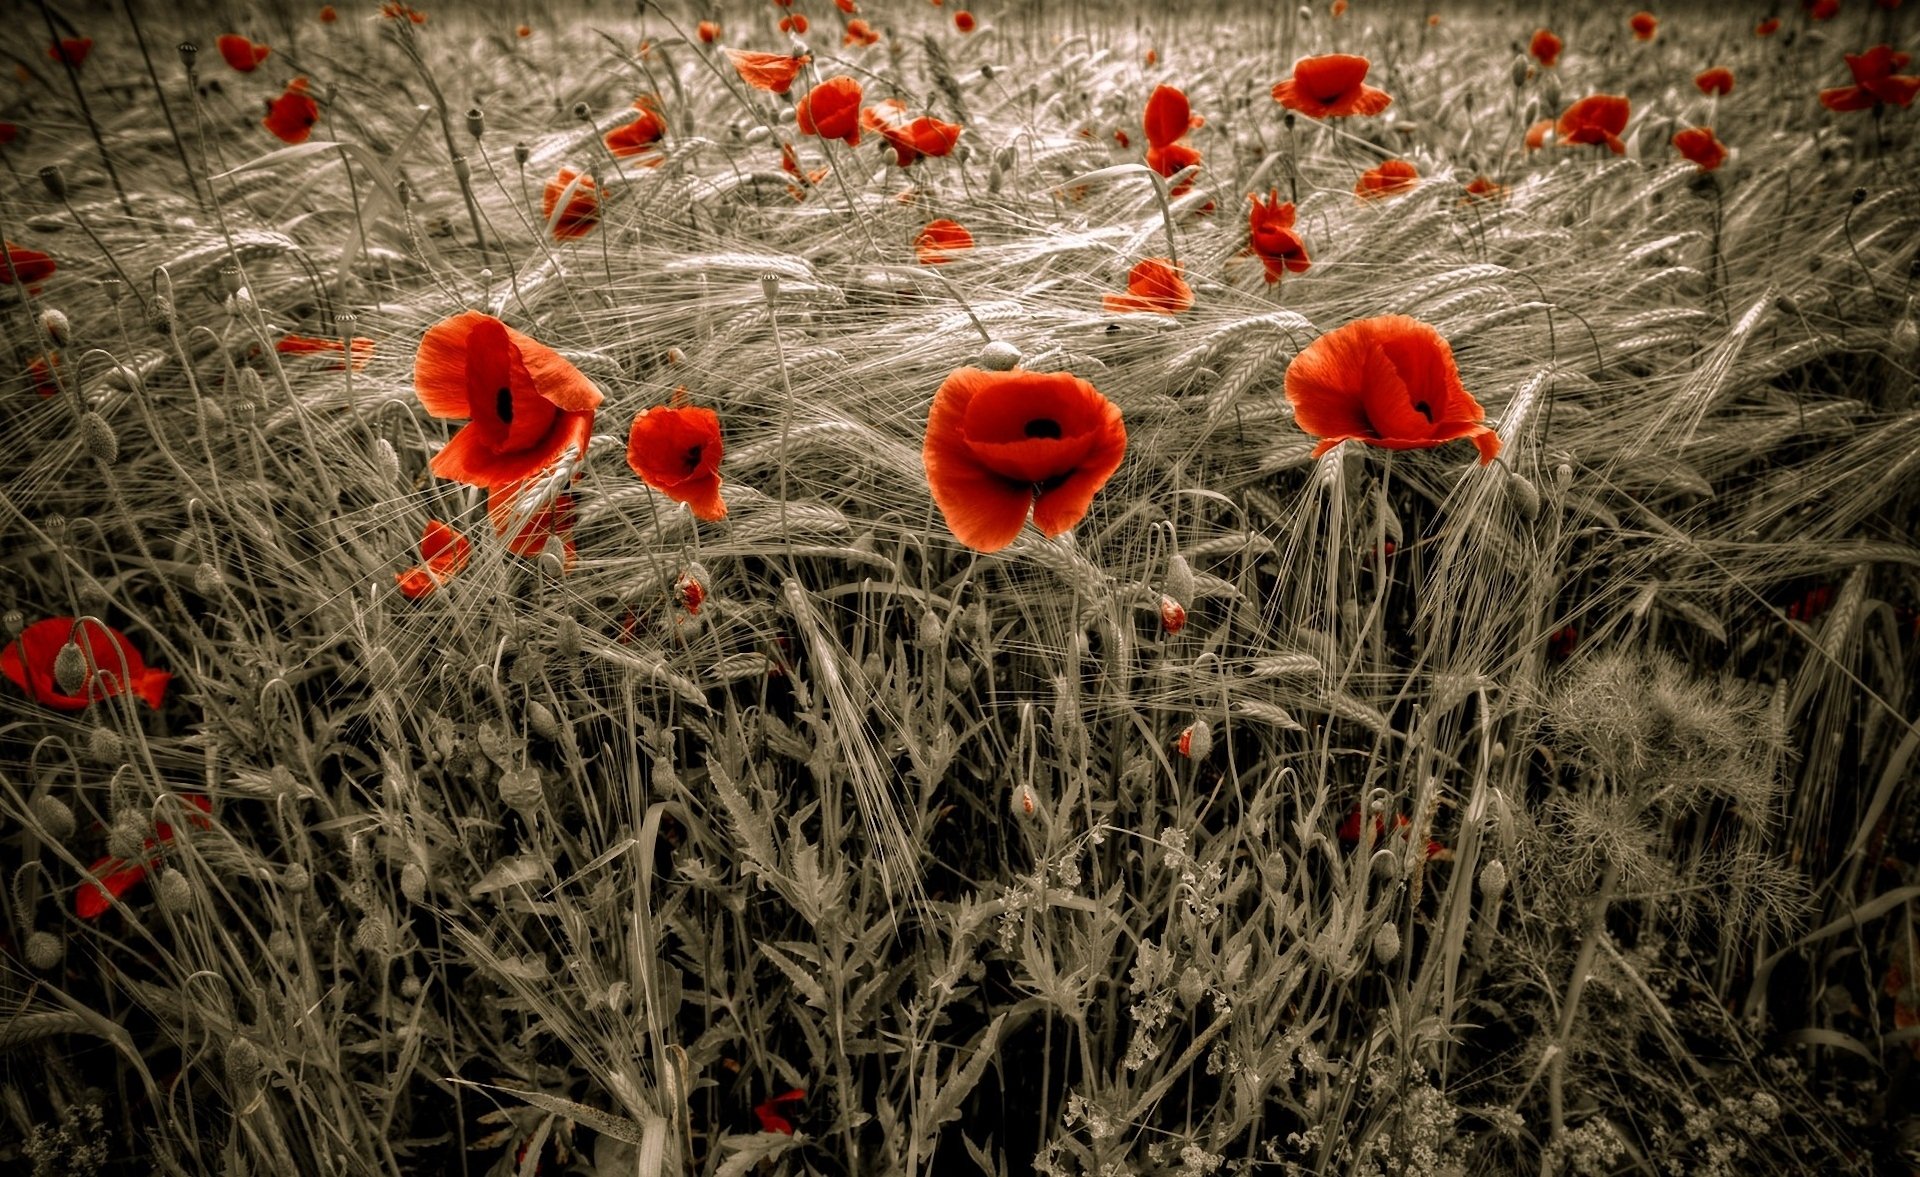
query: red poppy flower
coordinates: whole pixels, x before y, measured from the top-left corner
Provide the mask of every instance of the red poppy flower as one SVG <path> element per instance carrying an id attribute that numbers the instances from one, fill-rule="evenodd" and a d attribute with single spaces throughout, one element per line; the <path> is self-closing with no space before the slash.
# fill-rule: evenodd
<path id="1" fill-rule="evenodd" d="M 1192 115 L 1188 99 L 1180 89 L 1169 85 L 1160 85 L 1154 90 L 1145 107 L 1144 126 L 1149 144 L 1158 147 L 1164 147 L 1184 137 L 1191 130 L 1201 125 L 1204 121 Z"/>
<path id="2" fill-rule="evenodd" d="M 1840 0 L 1802 0 L 1802 8 L 1813 21 L 1826 21 L 1837 15 L 1840 9 Z"/>
<path id="3" fill-rule="evenodd" d="M 1355 192 L 1362 199 L 1378 199 L 1401 195 L 1411 191 L 1417 185 L 1418 172 L 1410 162 L 1399 159 L 1389 159 L 1363 173 L 1356 183 Z"/>
<path id="4" fill-rule="evenodd" d="M 1498 200 L 1504 198 L 1508 191 L 1507 186 L 1496 183 L 1484 175 L 1480 175 L 1464 187 L 1468 198 L 1483 200 Z"/>
<path id="5" fill-rule="evenodd" d="M 571 169 L 563 168 L 545 185 L 542 207 L 543 215 L 551 226 L 555 239 L 576 238 L 583 236 L 597 224 L 598 198 L 593 180 Z M 575 186 L 563 209 L 559 203 L 570 186 Z M 556 218 L 556 208 L 561 208 Z"/>
<path id="6" fill-rule="evenodd" d="M 848 46 L 854 45 L 869 46 L 876 43 L 880 38 L 879 33 L 871 28 L 863 19 L 856 18 L 847 22 L 842 44 Z"/>
<path id="7" fill-rule="evenodd" d="M 1784 612 L 1789 619 L 1804 622 L 1811 622 L 1826 612 L 1832 603 L 1834 592 L 1833 585 L 1815 585 L 1786 606 Z"/>
<path id="8" fill-rule="evenodd" d="M 664 119 L 656 111 L 636 103 L 640 113 L 634 120 L 609 130 L 602 138 L 611 154 L 618 158 L 628 158 L 645 153 L 654 147 L 664 135 L 667 129 Z"/>
<path id="9" fill-rule="evenodd" d="M 1056 537 L 1084 518 L 1094 496 L 1118 468 L 1125 454 L 1126 432 L 1121 412 L 1089 383 L 1070 374 L 983 370 L 967 366 L 951 373 L 934 396 L 923 447 L 923 461 L 932 495 L 953 535 L 964 545 L 985 552 L 1001 550 L 1016 539 L 1031 512 L 1035 524 L 1046 536 Z"/>
<path id="10" fill-rule="evenodd" d="M 382 8 L 382 15 L 391 19 L 399 19 L 403 17 L 415 25 L 422 25 L 427 22 L 427 15 L 402 3 L 385 3 Z"/>
<path id="11" fill-rule="evenodd" d="M 952 260 L 951 255 L 959 251 L 973 249 L 975 242 L 969 231 L 958 223 L 948 219 L 937 219 L 927 224 L 915 238 L 916 256 L 921 265 L 944 264 Z"/>
<path id="12" fill-rule="evenodd" d="M 1619 137 L 1629 118 L 1630 108 L 1628 99 L 1623 96 L 1601 94 L 1587 97 L 1574 102 L 1560 117 L 1555 126 L 1556 141 L 1564 146 L 1584 144 L 1605 144 L 1615 155 L 1624 154 L 1624 144 Z"/>
<path id="13" fill-rule="evenodd" d="M 1725 67 L 1713 67 L 1702 72 L 1694 77 L 1695 84 L 1703 94 L 1721 96 L 1730 93 L 1734 86 L 1734 77 L 1732 71 Z"/>
<path id="14" fill-rule="evenodd" d="M 55 617 L 33 623 L 0 649 L 0 671 L 38 703 L 61 710 L 80 710 L 97 700 L 131 692 L 155 709 L 160 708 L 170 673 L 147 667 L 137 648 L 119 631 L 94 620 Z M 67 694 L 61 687 L 54 668 L 61 652 L 70 642 L 77 644 L 84 658 L 85 683 L 80 694 Z"/>
<path id="15" fill-rule="evenodd" d="M 1630 19 L 1629 24 L 1635 38 L 1641 41 L 1650 41 L 1655 37 L 1659 21 L 1651 12 L 1641 11 L 1634 14 Z"/>
<path id="16" fill-rule="evenodd" d="M 1551 67 L 1556 65 L 1558 57 L 1563 49 L 1563 42 L 1559 37 L 1546 28 L 1540 28 L 1533 34 L 1529 47 L 1530 54 L 1544 66 Z"/>
<path id="17" fill-rule="evenodd" d="M 1579 643 L 1579 633 L 1575 626 L 1567 625 L 1553 631 L 1548 637 L 1548 655 L 1553 661 L 1563 662 L 1572 656 Z"/>
<path id="18" fill-rule="evenodd" d="M 794 1126 L 779 1110 L 782 1105 L 802 1101 L 806 1095 L 805 1089 L 794 1088 L 783 1093 L 771 1096 L 754 1107 L 754 1111 L 763 1132 L 776 1132 L 790 1135 L 794 1134 Z"/>
<path id="19" fill-rule="evenodd" d="M 968 11 L 962 10 L 954 14 L 954 23 L 959 32 L 966 33 L 971 33 L 976 27 L 975 17 Z"/>
<path id="20" fill-rule="evenodd" d="M 27 373 L 34 391 L 42 398 L 50 397 L 58 394 L 61 388 L 56 375 L 62 366 L 57 352 L 48 352 L 32 357 L 27 364 Z"/>
<path id="21" fill-rule="evenodd" d="M 1764 19 L 1754 28 L 1755 35 L 1761 37 L 1770 37 L 1779 29 L 1781 22 L 1778 17 Z"/>
<path id="22" fill-rule="evenodd" d="M 1145 155 L 1145 161 L 1152 170 L 1164 177 L 1172 177 L 1188 167 L 1202 163 L 1202 153 L 1185 142 L 1175 142 L 1160 146 L 1150 146 Z M 1175 185 L 1170 191 L 1171 195 L 1180 196 L 1192 189 L 1194 179 L 1190 177 Z"/>
<path id="23" fill-rule="evenodd" d="M 575 367 L 551 349 L 482 312 L 468 311 L 441 321 L 427 331 L 417 352 L 414 376 L 416 392 L 430 416 L 448 420 L 470 420 L 432 460 L 430 467 L 437 476 L 489 489 L 540 476 L 572 452 L 584 460 L 601 391 Z"/>
<path id="24" fill-rule="evenodd" d="M 836 6 L 844 13 L 851 15 L 857 13 L 857 8 L 855 0 L 836 0 Z"/>
<path id="25" fill-rule="evenodd" d="M 1357 804 L 1345 817 L 1336 832 L 1342 844 L 1350 847 L 1358 845 L 1362 828 L 1362 812 Z M 1373 821 L 1373 839 L 1371 845 L 1378 847 L 1386 838 L 1387 829 L 1384 815 L 1375 815 Z M 1448 850 L 1441 842 L 1429 838 L 1425 856 L 1427 860 L 1450 857 Z M 1410 831 L 1411 821 L 1405 814 L 1396 814 L 1394 821 L 1395 832 L 1404 839 Z"/>
<path id="26" fill-rule="evenodd" d="M 57 270 L 57 264 L 49 255 L 5 241 L 4 246 L 4 259 L 0 261 L 0 283 L 12 285 L 17 282 L 32 287 L 44 281 Z"/>
<path id="27" fill-rule="evenodd" d="M 690 507 L 697 518 L 711 522 L 725 518 L 728 509 L 720 493 L 721 481 L 718 470 L 724 452 L 719 418 L 711 408 L 687 406 L 655 406 L 636 417 L 631 428 L 628 449 L 628 464 L 647 485 Z"/>
<path id="28" fill-rule="evenodd" d="M 1103 297 L 1103 306 L 1107 311 L 1117 313 L 1147 312 L 1177 314 L 1190 309 L 1194 300 L 1192 290 L 1184 278 L 1179 264 L 1163 258 L 1148 258 L 1131 267 L 1128 278 L 1128 292 L 1124 294 L 1108 294 Z"/>
<path id="29" fill-rule="evenodd" d="M 1909 107 L 1920 88 L 1920 77 L 1897 75 L 1893 71 L 1908 65 L 1910 54 L 1893 51 L 1889 45 L 1880 44 L 1859 55 L 1847 54 L 1845 59 L 1857 85 L 1820 90 L 1819 101 L 1829 109 L 1838 112 L 1865 110 L 1882 103 Z"/>
<path id="30" fill-rule="evenodd" d="M 1682 155 L 1706 171 L 1714 171 L 1724 162 L 1728 154 L 1726 146 L 1718 140 L 1711 128 L 1702 127 L 1683 130 L 1674 135 L 1671 141 L 1673 145 Z"/>
<path id="31" fill-rule="evenodd" d="M 850 76 L 840 75 L 825 80 L 815 86 L 795 104 L 796 126 L 801 133 L 817 135 L 824 139 L 843 139 L 852 147 L 860 141 L 861 104 L 863 93 L 860 83 Z"/>
<path id="32" fill-rule="evenodd" d="M 1470 438 L 1479 450 L 1481 465 L 1489 463 L 1501 448 L 1498 436 L 1484 424 L 1484 410 L 1461 383 L 1450 347 L 1433 327 L 1401 314 L 1358 320 L 1322 335 L 1294 358 L 1285 375 L 1285 391 L 1301 430 L 1321 439 L 1312 452 L 1316 459 L 1344 441 L 1353 440 L 1397 450 L 1431 448 L 1459 438 Z"/>
<path id="33" fill-rule="evenodd" d="M 507 486 L 490 488 L 488 492 L 488 520 L 497 535 L 507 540 L 509 552 L 522 557 L 535 559 L 545 553 L 552 539 L 559 538 L 562 546 L 562 570 L 570 573 L 577 564 L 577 548 L 573 537 L 574 519 L 574 500 L 571 494 L 548 489 L 544 498 L 528 493 L 539 491 L 533 479 Z"/>
<path id="34" fill-rule="evenodd" d="M 332 5 L 325 5 L 319 10 L 318 19 L 325 24 L 332 24 L 338 21 L 338 13 Z"/>
<path id="35" fill-rule="evenodd" d="M 81 919 L 96 919 L 110 908 L 111 900 L 120 898 L 160 864 L 158 855 L 143 862 L 133 862 L 108 856 L 96 860 L 89 868 L 89 872 L 98 882 L 85 882 L 75 893 L 75 913 Z M 168 822 L 155 822 L 155 837 L 143 839 L 143 849 L 152 850 L 173 840 L 176 834 Z M 204 795 L 184 794 L 181 798 L 205 813 L 211 814 L 212 801 Z M 198 828 L 211 828 L 205 817 L 194 816 L 189 819 Z"/>
<path id="36" fill-rule="evenodd" d="M 751 87 L 767 92 L 782 94 L 787 93 L 800 69 L 810 61 L 810 57 L 737 50 L 729 48 L 725 52 L 744 82 Z"/>
<path id="37" fill-rule="evenodd" d="M 363 337 L 354 337 L 350 344 L 338 338 L 326 338 L 289 334 L 275 344 L 276 353 L 286 355 L 310 355 L 319 353 L 336 352 L 345 354 L 354 371 L 362 371 L 372 358 L 376 341 Z M 341 370 L 344 365 L 338 361 L 328 366 L 332 370 Z"/>
<path id="38" fill-rule="evenodd" d="M 93 43 L 92 38 L 80 37 L 78 38 L 62 38 L 49 46 L 48 55 L 51 60 L 65 64 L 76 70 L 81 67 L 90 53 Z"/>
<path id="39" fill-rule="evenodd" d="M 1530 126 L 1524 137 L 1525 146 L 1530 151 L 1540 150 L 1555 128 L 1555 119 L 1548 118 L 1540 120 Z"/>
<path id="40" fill-rule="evenodd" d="M 1330 54 L 1300 59 L 1296 62 L 1292 76 L 1272 87 L 1272 98 L 1287 108 L 1317 118 L 1357 115 L 1376 115 L 1387 109 L 1393 99 L 1383 91 L 1364 84 L 1371 62 L 1364 56 L 1345 54 Z"/>
<path id="41" fill-rule="evenodd" d="M 1261 258 L 1266 272 L 1266 280 L 1270 283 L 1279 281 L 1285 272 L 1302 273 L 1310 267 L 1310 260 L 1301 238 L 1294 229 L 1296 210 L 1292 202 L 1280 203 L 1276 189 L 1272 189 L 1264 204 L 1258 194 L 1250 195 L 1249 234 L 1251 251 Z"/>
<path id="42" fill-rule="evenodd" d="M 523 23 L 518 25 L 515 30 L 517 38 L 526 39 L 532 36 L 533 30 L 531 26 Z"/>
<path id="43" fill-rule="evenodd" d="M 462 534 L 441 520 L 431 519 L 425 524 L 419 546 L 422 563 L 394 575 L 399 589 L 409 600 L 418 600 L 434 591 L 443 583 L 464 569 L 471 557 L 472 543 Z"/>
<path id="44" fill-rule="evenodd" d="M 1334 0 L 1329 8 L 1330 16 L 1336 19 L 1344 15 L 1348 8 L 1348 0 Z"/>
<path id="45" fill-rule="evenodd" d="M 790 32 L 796 35 L 804 35 L 810 27 L 808 19 L 804 14 L 795 13 L 780 20 L 778 26 L 782 32 Z"/>
<path id="46" fill-rule="evenodd" d="M 909 167 L 922 156 L 945 156 L 950 153 L 964 128 L 959 124 L 947 123 L 925 115 L 909 121 L 904 103 L 898 99 L 891 98 L 866 108 L 861 115 L 861 126 L 882 136 L 894 149 L 899 167 Z"/>
<path id="47" fill-rule="evenodd" d="M 284 142 L 297 145 L 307 141 L 319 119 L 319 106 L 308 93 L 306 78 L 295 78 L 287 87 L 281 96 L 268 102 L 267 113 L 261 124 Z"/>
<path id="48" fill-rule="evenodd" d="M 696 26 L 696 33 L 700 41 L 706 44 L 714 44 L 721 34 L 721 27 L 715 22 L 708 20 L 701 20 Z"/>
<path id="49" fill-rule="evenodd" d="M 216 43 L 219 52 L 228 65 L 240 72 L 251 72 L 269 56 L 271 51 L 269 45 L 252 43 L 248 38 L 234 34 L 225 34 L 218 37 Z"/>

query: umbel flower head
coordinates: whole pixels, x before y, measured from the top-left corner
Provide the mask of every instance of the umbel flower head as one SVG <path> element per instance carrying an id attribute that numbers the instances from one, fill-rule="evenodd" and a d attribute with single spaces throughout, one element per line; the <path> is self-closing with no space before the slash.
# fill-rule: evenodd
<path id="1" fill-rule="evenodd" d="M 1397 450 L 1432 448 L 1460 438 L 1472 439 L 1484 466 L 1498 454 L 1501 441 L 1484 422 L 1484 410 L 1462 385 L 1450 347 L 1433 327 L 1401 314 L 1359 320 L 1322 335 L 1294 358 L 1285 375 L 1285 392 L 1294 409 L 1296 421 L 1305 432 L 1321 439 L 1312 452 L 1316 459 L 1346 440 Z"/>

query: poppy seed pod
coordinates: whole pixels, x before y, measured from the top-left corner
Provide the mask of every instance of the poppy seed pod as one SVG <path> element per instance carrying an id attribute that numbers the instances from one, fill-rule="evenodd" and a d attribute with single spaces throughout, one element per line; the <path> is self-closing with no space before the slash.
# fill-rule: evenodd
<path id="1" fill-rule="evenodd" d="M 177 45 L 177 52 L 183 66 L 189 74 L 193 73 L 196 67 L 197 56 L 199 49 L 195 43 L 189 42 L 182 42 Z"/>
<path id="2" fill-rule="evenodd" d="M 1511 69 L 1511 79 L 1516 89 L 1524 87 L 1531 69 L 1527 57 L 1523 55 L 1514 60 Z"/>
<path id="3" fill-rule="evenodd" d="M 0 616 L 0 635 L 10 642 L 25 626 L 24 616 L 19 609 L 10 609 Z"/>
<path id="4" fill-rule="evenodd" d="M 1866 187 L 1856 187 L 1852 192 L 1850 196 L 1850 203 L 1855 206 L 1862 204 L 1867 199 L 1868 193 Z"/>
<path id="5" fill-rule="evenodd" d="M 78 643 L 70 639 L 57 653 L 53 667 L 56 684 L 63 695 L 78 696 L 87 682 L 88 672 L 86 657 Z"/>
<path id="6" fill-rule="evenodd" d="M 524 167 L 530 160 L 530 147 L 524 142 L 516 142 L 513 150 L 514 156 L 517 166 Z"/>
<path id="7" fill-rule="evenodd" d="M 574 104 L 571 109 L 573 117 L 581 121 L 590 121 L 592 116 L 591 108 L 586 102 L 582 101 Z"/>
<path id="8" fill-rule="evenodd" d="M 30 802 L 29 811 L 38 825 L 43 836 L 53 844 L 64 844 L 74 833 L 77 827 L 75 816 L 66 802 L 44 793 Z"/>
<path id="9" fill-rule="evenodd" d="M 980 68 L 981 77 L 985 80 L 991 81 L 995 76 L 996 72 L 990 63 L 983 63 Z"/>
<path id="10" fill-rule="evenodd" d="M 920 614 L 916 631 L 915 645 L 922 650 L 930 652 L 939 650 L 943 646 L 946 635 L 946 628 L 942 618 L 929 607 Z"/>
<path id="11" fill-rule="evenodd" d="M 1500 860 L 1494 859 L 1487 862 L 1480 872 L 1478 881 L 1482 895 L 1489 900 L 1497 900 L 1502 896 L 1508 885 L 1508 872 Z"/>
<path id="12" fill-rule="evenodd" d="M 59 966 L 64 957 L 64 945 L 60 938 L 49 932 L 42 930 L 31 933 L 25 942 L 25 957 L 30 966 L 41 971 L 49 971 Z"/>
<path id="13" fill-rule="evenodd" d="M 192 885 L 182 872 L 173 867 L 169 866 L 162 869 L 156 881 L 155 892 L 161 910 L 176 914 L 184 913 L 191 908 L 193 893 Z"/>
<path id="14" fill-rule="evenodd" d="M 57 200 L 65 201 L 68 193 L 67 185 L 62 171 L 58 165 L 49 165 L 39 169 L 38 175 L 45 189 Z"/>
<path id="15" fill-rule="evenodd" d="M 770 304 L 777 302 L 781 288 L 781 279 L 779 273 L 769 271 L 761 274 L 759 278 L 759 282 L 763 296 Z"/>
<path id="16" fill-rule="evenodd" d="M 468 109 L 465 114 L 465 122 L 466 128 L 471 137 L 477 141 L 482 138 L 485 130 L 485 115 L 482 109 L 476 106 Z"/>
<path id="17" fill-rule="evenodd" d="M 995 340 L 986 344 L 980 353 L 978 363 L 981 368 L 991 371 L 1008 371 L 1019 365 L 1023 355 L 1018 347 L 1008 342 Z"/>

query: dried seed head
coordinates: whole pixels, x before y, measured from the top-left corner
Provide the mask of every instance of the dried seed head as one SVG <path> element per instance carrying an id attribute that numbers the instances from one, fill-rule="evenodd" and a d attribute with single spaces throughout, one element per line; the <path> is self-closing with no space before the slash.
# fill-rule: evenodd
<path id="1" fill-rule="evenodd" d="M 1398 926 L 1392 922 L 1385 922 L 1377 929 L 1372 940 L 1372 949 L 1377 960 L 1383 964 L 1391 962 L 1399 955 L 1401 948 L 1401 938 Z"/>
<path id="2" fill-rule="evenodd" d="M 1187 610 L 1172 594 L 1164 594 L 1160 597 L 1158 608 L 1162 628 L 1170 636 L 1177 635 L 1187 623 Z"/>
<path id="3" fill-rule="evenodd" d="M 0 635 L 10 642 L 25 626 L 24 614 L 19 609 L 8 609 L 0 618 Z"/>
<path id="4" fill-rule="evenodd" d="M 543 575 L 552 579 L 558 579 L 564 575 L 566 568 L 565 541 L 557 536 L 550 536 L 536 562 L 536 566 Z"/>
<path id="5" fill-rule="evenodd" d="M 50 971 L 58 967 L 64 958 L 64 944 L 60 937 L 43 930 L 30 933 L 25 944 L 25 957 L 30 966 L 41 971 Z"/>
<path id="6" fill-rule="evenodd" d="M 89 673 L 86 658 L 77 642 L 70 640 L 57 653 L 54 664 L 54 674 L 56 685 L 63 695 L 78 696 L 87 683 Z"/>
<path id="7" fill-rule="evenodd" d="M 40 319 L 41 329 L 55 345 L 63 346 L 69 342 L 71 335 L 71 324 L 67 314 L 56 308 L 50 308 L 42 312 Z"/>
<path id="8" fill-rule="evenodd" d="M 1517 89 L 1524 87 L 1531 69 L 1527 57 L 1523 55 L 1514 60 L 1511 67 L 1511 77 L 1513 85 Z"/>
<path id="9" fill-rule="evenodd" d="M 1507 484 L 1509 500 L 1516 511 L 1526 522 L 1533 522 L 1538 518 L 1541 508 L 1541 499 L 1538 490 L 1530 480 L 1516 471 L 1509 469 Z"/>
<path id="10" fill-rule="evenodd" d="M 309 869 L 302 863 L 293 863 L 282 873 L 280 883 L 281 889 L 290 894 L 303 894 L 311 887 L 311 875 Z"/>
<path id="11" fill-rule="evenodd" d="M 466 128 L 471 137 L 477 141 L 482 138 L 485 130 L 485 115 L 483 110 L 477 106 L 467 109 L 465 116 L 465 122 Z"/>
<path id="12" fill-rule="evenodd" d="M 156 334 L 165 335 L 173 335 L 174 328 L 175 308 L 170 298 L 160 296 L 155 298 L 150 324 Z"/>
<path id="13" fill-rule="evenodd" d="M 83 447 L 90 456 L 103 463 L 115 463 L 119 455 L 117 433 L 99 412 L 89 410 L 80 418 L 80 430 Z"/>
<path id="14" fill-rule="evenodd" d="M 1178 740 L 1178 750 L 1182 756 L 1193 761 L 1204 760 L 1211 751 L 1212 737 L 1209 723 L 1204 719 L 1197 719 L 1184 730 Z"/>
<path id="15" fill-rule="evenodd" d="M 197 56 L 199 49 L 195 43 L 183 41 L 177 45 L 177 53 L 183 66 L 190 75 L 195 70 Z"/>
<path id="16" fill-rule="evenodd" d="M 54 199 L 64 201 L 69 191 L 63 173 L 58 165 L 48 165 L 39 169 L 38 174 L 43 186 Z"/>
<path id="17" fill-rule="evenodd" d="M 173 914 L 183 914 L 191 908 L 193 893 L 192 885 L 182 872 L 170 865 L 162 869 L 156 881 L 156 895 L 160 909 Z"/>
<path id="18" fill-rule="evenodd" d="M 1019 348 L 1006 341 L 995 340 L 986 344 L 981 350 L 978 361 L 980 368 L 992 371 L 1007 371 L 1016 367 L 1024 356 Z"/>
<path id="19" fill-rule="evenodd" d="M 416 862 L 408 862 L 402 869 L 400 880 L 400 888 L 402 895 L 411 903 L 417 905 L 424 903 L 428 879 L 424 868 Z"/>
<path id="20" fill-rule="evenodd" d="M 125 760 L 125 741 L 116 730 L 103 726 L 96 726 L 89 731 L 87 738 L 87 753 L 90 759 L 97 763 L 106 764 L 118 764 Z"/>
<path id="21" fill-rule="evenodd" d="M 764 297 L 769 304 L 777 303 L 781 288 L 781 276 L 776 272 L 768 271 L 761 274 L 759 278 L 759 283 Z"/>
<path id="22" fill-rule="evenodd" d="M 1488 860 L 1479 874 L 1479 885 L 1482 895 L 1489 900 L 1497 900 L 1502 896 L 1508 885 L 1508 874 L 1506 868 L 1499 859 Z"/>
<path id="23" fill-rule="evenodd" d="M 127 860 L 134 860 L 141 857 L 148 834 L 148 825 L 144 815 L 133 809 L 121 809 L 114 819 L 108 831 L 107 850 L 112 857 Z"/>
<path id="24" fill-rule="evenodd" d="M 1854 206 L 1858 206 L 1866 201 L 1868 194 L 1866 187 L 1856 187 L 1852 192 L 1850 196 L 1850 203 Z"/>
<path id="25" fill-rule="evenodd" d="M 44 794 L 30 801 L 29 809 L 43 836 L 52 844 L 64 844 L 76 831 L 76 820 L 72 810 L 66 802 L 50 795 Z"/>

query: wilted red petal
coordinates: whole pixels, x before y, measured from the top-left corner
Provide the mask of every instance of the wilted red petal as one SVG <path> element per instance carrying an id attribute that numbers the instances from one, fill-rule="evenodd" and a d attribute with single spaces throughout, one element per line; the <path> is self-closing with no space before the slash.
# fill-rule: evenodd
<path id="1" fill-rule="evenodd" d="M 1417 185 L 1418 172 L 1410 162 L 1398 159 L 1389 159 L 1363 173 L 1356 184 L 1355 193 L 1363 199 L 1375 199 L 1400 195 L 1412 190 Z"/>
<path id="2" fill-rule="evenodd" d="M 1137 263 L 1129 272 L 1128 293 L 1124 295 L 1109 294 L 1102 297 L 1105 310 L 1118 313 L 1147 312 L 1177 314 L 1190 309 L 1193 304 L 1193 292 L 1183 276 L 1181 267 L 1169 259 L 1149 258 Z"/>
<path id="3" fill-rule="evenodd" d="M 11 284 L 18 282 L 30 286 L 37 285 L 57 271 L 57 265 L 50 256 L 39 251 L 18 246 L 11 242 L 4 242 L 4 259 L 0 261 L 0 283 Z"/>
<path id="4" fill-rule="evenodd" d="M 787 93 L 800 69 L 810 61 L 810 57 L 729 49 L 725 51 L 743 80 L 751 87 L 773 93 Z"/>

